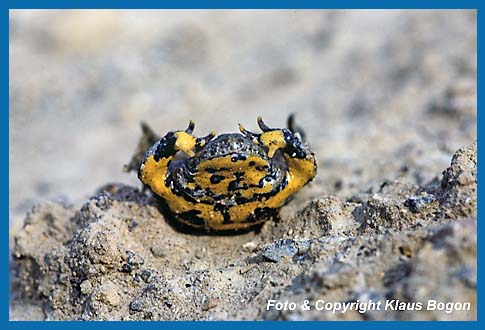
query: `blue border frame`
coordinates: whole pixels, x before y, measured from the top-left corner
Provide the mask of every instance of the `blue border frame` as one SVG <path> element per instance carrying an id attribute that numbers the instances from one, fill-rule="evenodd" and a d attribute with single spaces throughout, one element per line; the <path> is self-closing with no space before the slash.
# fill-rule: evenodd
<path id="1" fill-rule="evenodd" d="M 471 9 L 478 8 L 478 0 L 473 1 L 469 0 L 458 1 L 454 0 L 410 0 L 406 1 L 400 0 L 391 1 L 379 0 L 367 0 L 363 1 L 353 0 L 328 0 L 323 2 L 316 0 L 307 0 L 293 1 L 285 0 L 281 1 L 273 0 L 253 0 L 247 1 L 207 0 L 203 1 L 187 0 L 182 2 L 178 1 L 170 1 L 142 0 L 138 1 L 128 0 L 107 1 L 79 0 L 64 1 L 62 0 L 46 0 L 42 1 L 43 5 L 39 5 L 40 0 L 26 0 L 22 1 L 6 0 L 6 4 L 7 8 L 15 9 L 46 8 L 95 8 L 99 9 L 108 8 L 133 9 L 140 8 L 185 9 L 253 9 L 274 9 L 278 8 L 287 9 L 332 9 L 348 8 L 389 9 L 393 8 L 408 9 Z"/>
<path id="2" fill-rule="evenodd" d="M 3 221 L 4 230 L 1 239 L 4 250 L 0 258 L 6 270 L 2 274 L 2 281 L 0 281 L 0 292 L 6 295 L 2 301 L 1 328 L 23 329 L 34 328 L 55 328 L 66 327 L 77 329 L 88 327 L 93 328 L 115 329 L 121 326 L 126 328 L 165 327 L 175 326 L 185 329 L 202 328 L 211 329 L 215 328 L 234 329 L 240 329 L 248 327 L 261 329 L 274 328 L 301 329 L 327 327 L 331 328 L 356 326 L 360 329 L 381 328 L 391 327 L 398 329 L 411 327 L 416 328 L 433 328 L 437 327 L 469 329 L 483 327 L 483 317 L 479 317 L 484 311 L 483 305 L 478 301 L 477 312 L 478 321 L 438 322 L 408 322 L 398 321 L 391 324 L 384 322 L 360 322 L 356 324 L 352 322 L 220 322 L 67 322 L 39 322 L 9 321 L 9 273 L 8 269 L 9 255 L 9 221 L 9 191 L 8 187 L 9 179 L 8 171 L 9 163 L 9 22 L 9 9 L 46 9 L 51 8 L 62 9 L 66 8 L 81 9 L 94 8 L 103 9 L 108 8 L 139 9 L 143 8 L 180 9 L 216 9 L 274 9 L 278 8 L 289 9 L 317 8 L 336 9 L 352 8 L 357 9 L 398 9 L 477 9 L 477 61 L 480 62 L 480 44 L 481 34 L 478 28 L 482 26 L 479 1 L 463 0 L 420 0 L 399 1 L 369 0 L 362 1 L 354 0 L 332 0 L 323 2 L 314 0 L 288 1 L 263 0 L 235 1 L 212 0 L 198 1 L 190 0 L 182 2 L 145 0 L 133 1 L 124 0 L 112 1 L 74 0 L 70 1 L 56 0 L 45 0 L 41 2 L 34 0 L 17 1 L 11 0 L 5 0 L 0 3 L 1 13 L 1 38 L 3 49 L 1 53 L 1 58 L 3 77 L 2 81 L 1 98 L 4 110 L 0 111 L 1 134 L 3 138 L 1 143 L 3 160 L 0 165 L 2 188 L 1 208 L 6 216 Z M 480 66 L 477 62 L 477 95 L 482 95 L 483 88 L 479 80 Z M 483 115 L 478 112 L 477 117 L 478 130 L 477 138 L 481 137 L 481 123 Z M 477 188 L 478 207 L 477 216 L 481 214 L 479 206 L 482 192 L 479 184 Z M 483 225 L 478 225 L 478 235 L 482 237 Z M 478 155 L 481 155 L 481 143 L 478 143 Z M 481 296 L 479 290 L 481 286 L 477 285 L 477 298 Z M 483 254 L 478 248 L 478 261 Z M 483 272 L 478 266 L 478 279 Z M 479 96 L 477 110 L 482 103 Z"/>

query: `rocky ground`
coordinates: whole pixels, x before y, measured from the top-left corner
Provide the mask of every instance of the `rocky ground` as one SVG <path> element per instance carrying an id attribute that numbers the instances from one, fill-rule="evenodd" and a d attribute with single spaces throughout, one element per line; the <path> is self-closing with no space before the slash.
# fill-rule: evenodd
<path id="1" fill-rule="evenodd" d="M 12 11 L 10 17 L 10 155 L 11 319 L 259 319 L 298 320 L 329 319 L 410 319 L 415 320 L 476 319 L 476 12 L 470 11 L 86 11 Z M 289 112 L 294 113 L 320 163 L 317 178 L 280 211 L 279 218 L 249 233 L 222 236 L 182 233 L 165 220 L 155 199 L 141 188 L 134 174 L 121 173 L 137 145 L 140 121 L 145 120 L 160 133 L 185 127 L 189 119 L 196 120 L 196 133 L 236 131 L 238 122 L 255 131 L 257 114 L 272 126 L 282 126 Z M 305 300 L 340 302 L 375 300 L 471 302 L 471 310 L 448 313 L 436 310 L 347 312 L 265 310 L 268 299 L 301 302 Z"/>

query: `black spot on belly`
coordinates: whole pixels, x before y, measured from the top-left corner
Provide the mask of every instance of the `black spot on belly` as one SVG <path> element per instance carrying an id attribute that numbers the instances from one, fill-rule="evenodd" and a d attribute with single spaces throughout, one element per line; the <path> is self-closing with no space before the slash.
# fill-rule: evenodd
<path id="1" fill-rule="evenodd" d="M 220 175 L 214 174 L 210 177 L 210 181 L 212 184 L 216 184 L 220 182 L 225 179 L 225 177 Z"/>
<path id="2" fill-rule="evenodd" d="M 256 163 L 254 161 L 250 161 L 249 164 L 249 166 L 254 166 Z"/>
<path id="3" fill-rule="evenodd" d="M 214 211 L 219 212 L 222 214 L 223 218 L 223 224 L 226 224 L 231 223 L 229 209 L 229 207 L 225 205 L 219 203 L 214 205 Z"/>
<path id="4" fill-rule="evenodd" d="M 228 168 L 222 167 L 220 168 L 209 168 L 205 169 L 206 172 L 212 174 L 222 171 L 229 171 L 232 169 Z"/>
<path id="5" fill-rule="evenodd" d="M 240 183 L 243 179 L 245 174 L 244 172 L 235 172 L 234 175 L 236 178 L 236 179 L 230 182 L 228 186 L 228 190 L 231 191 L 233 191 L 237 189 L 244 188 L 242 189 L 247 189 L 247 185 L 246 184 L 246 188 L 242 187 L 240 187 Z"/>
<path id="6" fill-rule="evenodd" d="M 257 166 L 256 169 L 258 171 L 267 171 L 269 170 L 269 166 L 267 165 L 263 165 L 265 166 Z"/>
<path id="7" fill-rule="evenodd" d="M 237 179 L 241 179 L 245 174 L 244 172 L 235 172 L 234 175 Z"/>
<path id="8" fill-rule="evenodd" d="M 266 207 L 262 207 L 264 208 L 257 208 L 255 209 L 253 214 L 247 218 L 245 222 L 251 223 L 254 222 L 260 221 L 264 219 L 267 219 L 272 218 L 276 215 L 278 210 Z"/>
<path id="9" fill-rule="evenodd" d="M 180 213 L 178 216 L 182 219 L 196 226 L 201 226 L 205 225 L 205 223 L 204 219 L 199 216 L 201 212 L 197 210 L 191 210 L 191 211 Z"/>

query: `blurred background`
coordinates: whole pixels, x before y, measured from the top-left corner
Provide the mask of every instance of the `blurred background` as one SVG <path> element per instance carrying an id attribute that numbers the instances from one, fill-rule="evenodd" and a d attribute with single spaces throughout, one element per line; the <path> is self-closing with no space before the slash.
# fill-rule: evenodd
<path id="1" fill-rule="evenodd" d="M 10 17 L 10 221 L 13 229 L 18 228 L 27 211 L 36 203 L 52 200 L 78 205 L 104 183 L 119 182 L 140 186 L 135 174 L 122 173 L 123 165 L 129 161 L 140 135 L 140 121 L 147 121 L 161 136 L 169 130 L 185 128 L 190 118 L 196 121 L 195 134 L 204 135 L 214 129 L 219 133 L 236 132 L 238 122 L 256 131 L 256 117 L 261 114 L 269 126 L 285 126 L 288 113 L 295 113 L 297 124 L 305 129 L 309 142 L 319 161 L 319 174 L 304 198 L 333 194 L 343 198 L 350 198 L 375 183 L 398 178 L 421 184 L 431 181 L 447 167 L 454 151 L 476 140 L 476 11 L 315 10 L 12 10 Z"/>

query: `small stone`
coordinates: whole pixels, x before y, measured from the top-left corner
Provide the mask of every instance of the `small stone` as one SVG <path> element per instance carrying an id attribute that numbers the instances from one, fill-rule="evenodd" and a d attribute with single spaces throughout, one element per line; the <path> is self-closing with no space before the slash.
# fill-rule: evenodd
<path id="1" fill-rule="evenodd" d="M 91 294 L 92 290 L 93 289 L 92 284 L 89 280 L 84 280 L 80 285 L 81 293 L 87 295 Z"/>
<path id="2" fill-rule="evenodd" d="M 288 239 L 282 239 L 284 240 L 279 240 L 272 244 L 267 245 L 263 248 L 262 255 L 267 259 L 274 262 L 279 262 L 283 256 L 293 256 L 298 253 L 298 249 L 294 240 Z"/>
<path id="3" fill-rule="evenodd" d="M 208 311 L 210 309 L 214 308 L 218 306 L 219 301 L 218 299 L 210 298 L 203 304 L 202 309 L 204 311 Z"/>
<path id="4" fill-rule="evenodd" d="M 126 263 L 123 264 L 122 267 L 121 271 L 125 273 L 130 273 L 134 270 L 139 268 L 140 266 L 144 264 L 144 258 L 137 254 L 131 251 L 126 251 Z"/>
<path id="5" fill-rule="evenodd" d="M 242 249 L 249 252 L 252 252 L 256 250 L 258 246 L 253 240 L 242 245 Z"/>
<path id="6" fill-rule="evenodd" d="M 144 258 L 142 256 L 131 251 L 126 251 L 127 257 L 127 262 L 131 265 L 136 267 L 137 266 L 143 265 L 145 261 L 144 262 Z"/>
<path id="7" fill-rule="evenodd" d="M 138 226 L 138 223 L 135 218 L 134 218 L 130 220 L 128 224 L 128 228 L 130 232 L 131 231 Z"/>
<path id="8" fill-rule="evenodd" d="M 436 200 L 436 198 L 434 195 L 426 193 L 422 193 L 424 194 L 409 197 L 405 202 L 404 205 L 409 208 L 410 211 L 414 213 L 419 213 L 422 209 L 430 204 Z"/>
<path id="9" fill-rule="evenodd" d="M 142 279 L 144 282 L 149 283 L 151 279 L 152 275 L 152 271 L 150 269 L 146 269 L 142 271 L 140 275 Z"/>
<path id="10" fill-rule="evenodd" d="M 299 241 L 295 241 L 296 245 L 296 246 L 298 250 L 297 254 L 299 255 L 303 255 L 307 253 L 310 250 L 311 246 L 311 240 L 297 240 Z"/>
<path id="11" fill-rule="evenodd" d="M 133 271 L 133 267 L 130 264 L 126 263 L 122 265 L 122 267 L 121 271 L 125 273 L 131 273 Z"/>
<path id="12" fill-rule="evenodd" d="M 121 300 L 118 294 L 119 288 L 113 283 L 109 281 L 107 281 L 95 289 L 94 293 L 93 294 L 93 299 L 104 303 L 113 306 L 117 306 L 119 305 Z"/>
<path id="13" fill-rule="evenodd" d="M 165 251 L 162 247 L 158 246 L 153 246 L 155 247 L 151 247 L 150 250 L 153 256 L 158 258 L 162 258 L 166 256 Z"/>
<path id="14" fill-rule="evenodd" d="M 132 301 L 131 300 L 129 308 L 131 312 L 132 311 L 135 312 L 139 312 L 143 311 L 143 302 L 141 300 L 137 299 L 136 299 Z"/>

